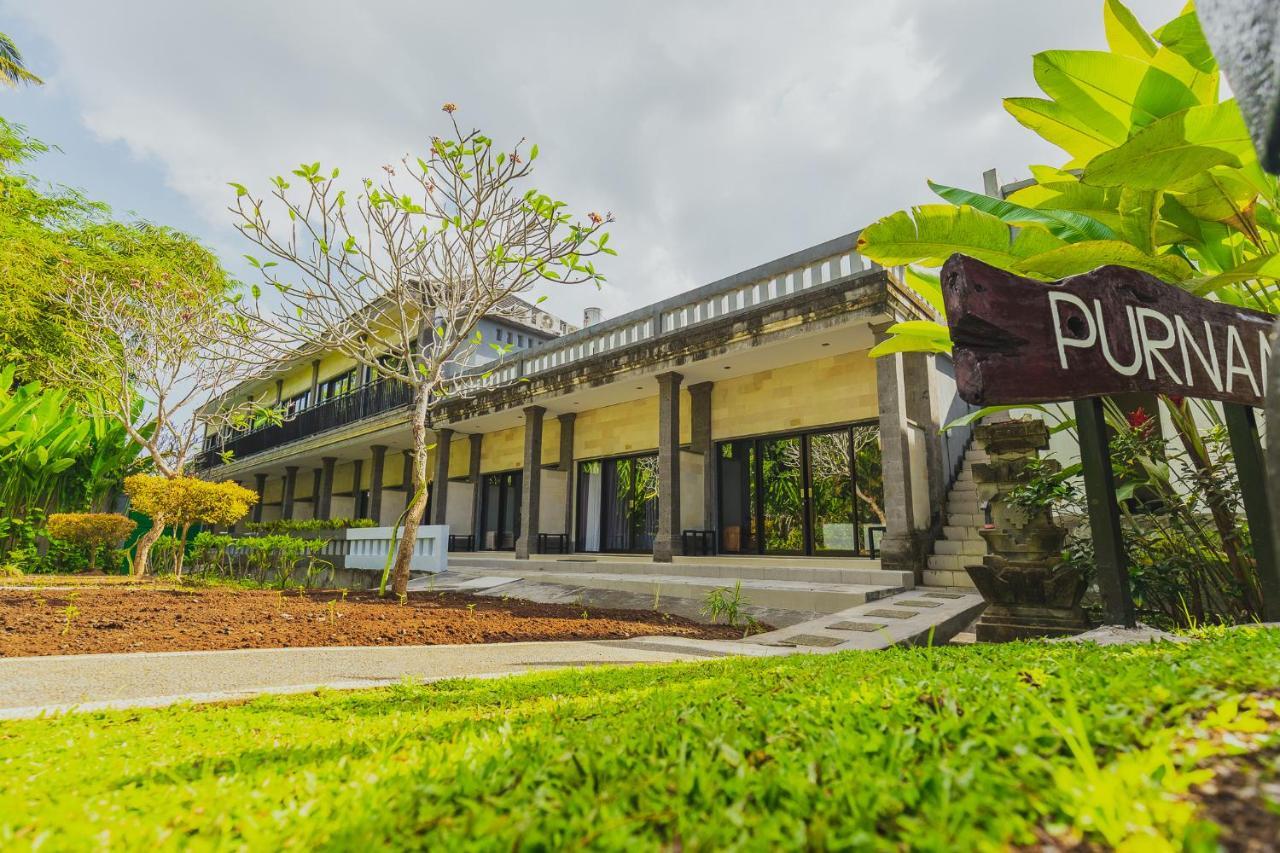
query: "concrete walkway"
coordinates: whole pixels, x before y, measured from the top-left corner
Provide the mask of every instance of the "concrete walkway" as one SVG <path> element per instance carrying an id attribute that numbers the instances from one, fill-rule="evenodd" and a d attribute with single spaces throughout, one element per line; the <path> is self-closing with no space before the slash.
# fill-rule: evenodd
<path id="1" fill-rule="evenodd" d="M 671 637 L 648 637 L 629 640 L 383 647 L 291 648 L 218 651 L 71 655 L 0 659 L 0 719 L 32 717 L 60 711 L 169 705 L 181 701 L 203 702 L 236 700 L 262 694 L 304 692 L 322 687 L 344 689 L 384 686 L 411 677 L 424 682 L 460 677 L 488 677 L 558 668 L 694 660 L 737 654 L 768 655 L 786 652 L 779 649 L 750 648 L 734 642 L 685 640 Z"/>
<path id="2" fill-rule="evenodd" d="M 886 595 L 834 613 L 813 613 L 773 622 L 786 627 L 744 640 L 703 640 L 658 636 L 625 640 L 384 647 L 288 648 L 217 651 L 71 655 L 0 659 L 0 719 L 33 717 L 48 713 L 245 699 L 256 695 L 385 686 L 409 677 L 425 682 L 462 677 L 490 677 L 561 668 L 700 660 L 733 655 L 767 657 L 793 654 L 882 649 L 896 644 L 945 643 L 976 617 L 983 607 L 980 596 L 962 591 L 918 590 Z M 474 594 L 496 595 L 521 581 L 507 577 L 441 578 L 441 584 Z M 538 587 L 553 597 L 586 590 L 525 582 L 519 597 L 538 599 Z M 634 592 L 591 590 L 592 595 L 614 606 L 635 607 Z"/>

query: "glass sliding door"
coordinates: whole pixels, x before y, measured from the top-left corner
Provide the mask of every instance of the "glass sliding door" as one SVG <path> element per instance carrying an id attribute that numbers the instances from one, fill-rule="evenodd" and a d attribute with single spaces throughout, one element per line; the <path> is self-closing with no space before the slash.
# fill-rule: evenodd
<path id="1" fill-rule="evenodd" d="M 481 550 L 513 550 L 520 533 L 520 518 L 522 498 L 522 471 L 483 474 L 482 483 L 481 520 L 481 534 L 478 546 Z"/>
<path id="2" fill-rule="evenodd" d="M 719 549 L 721 553 L 759 553 L 759 544 L 757 530 L 755 460 L 756 441 L 752 440 L 722 442 L 718 448 L 718 474 L 720 486 L 719 519 Z"/>
<path id="3" fill-rule="evenodd" d="M 852 428 L 853 449 L 855 464 L 856 515 L 859 532 L 859 552 L 878 555 L 880 538 L 886 530 L 886 519 L 884 509 L 884 486 L 881 465 L 881 447 L 879 431 L 875 425 L 857 425 Z"/>
<path id="4" fill-rule="evenodd" d="M 812 521 L 812 554 L 855 554 L 859 548 L 856 524 L 852 444 L 850 431 L 846 429 L 837 432 L 821 433 L 807 436 L 807 460 L 810 486 L 808 492 Z"/>
<path id="5" fill-rule="evenodd" d="M 604 465 L 599 461 L 579 463 L 577 497 L 578 503 L 576 543 L 576 551 L 601 552 L 602 473 Z"/>
<path id="6" fill-rule="evenodd" d="M 657 528 L 657 456 L 647 455 L 604 459 L 580 463 L 578 473 L 578 505 L 577 534 L 578 550 L 592 552 L 638 553 L 651 552 Z"/>
<path id="7" fill-rule="evenodd" d="M 806 519 L 804 493 L 802 438 L 798 436 L 760 440 L 758 491 L 760 495 L 760 518 L 763 535 L 763 554 L 804 554 L 806 549 Z"/>
<path id="8" fill-rule="evenodd" d="M 870 553 L 884 528 L 883 499 L 878 429 L 874 424 L 850 426 L 807 433 L 726 441 L 718 444 L 717 461 L 720 552 L 786 555 L 854 555 Z"/>

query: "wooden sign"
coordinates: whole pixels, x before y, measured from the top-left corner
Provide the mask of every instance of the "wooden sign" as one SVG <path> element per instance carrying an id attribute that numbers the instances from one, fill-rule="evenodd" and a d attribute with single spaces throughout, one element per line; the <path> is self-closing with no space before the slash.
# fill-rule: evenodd
<path id="1" fill-rule="evenodd" d="M 1051 283 L 1024 278 L 961 255 L 954 255 L 944 264 L 941 282 L 953 342 L 956 376 L 960 397 L 971 403 L 981 405 L 1066 401 L 1138 391 L 1222 401 L 1262 407 L 1271 352 L 1270 333 L 1274 319 L 1263 313 L 1203 299 L 1137 270 L 1111 265 Z"/>

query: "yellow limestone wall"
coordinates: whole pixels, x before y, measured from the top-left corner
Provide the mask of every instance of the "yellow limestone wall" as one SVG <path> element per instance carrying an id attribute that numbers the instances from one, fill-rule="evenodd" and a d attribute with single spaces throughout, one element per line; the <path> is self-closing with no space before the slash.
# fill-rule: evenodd
<path id="1" fill-rule="evenodd" d="M 403 486 L 404 456 L 401 451 L 387 451 L 384 468 L 384 489 Z"/>
<path id="2" fill-rule="evenodd" d="M 656 450 L 658 443 L 658 400 L 656 396 L 582 412 L 576 417 L 574 435 L 574 459 L 585 459 Z M 690 400 L 688 394 L 682 391 L 680 398 L 681 443 L 690 442 Z"/>
<path id="3" fill-rule="evenodd" d="M 453 438 L 450 444 L 449 459 L 449 479 L 468 476 L 469 472 L 470 442 L 467 436 Z"/>
<path id="4" fill-rule="evenodd" d="M 523 468 L 523 427 L 515 427 L 485 434 L 482 445 L 482 457 L 481 472 L 486 473 L 504 471 Z"/>
<path id="5" fill-rule="evenodd" d="M 816 360 L 715 383 L 712 392 L 712 433 L 715 440 L 784 431 L 873 418 L 878 416 L 878 400 L 874 363 L 865 350 Z"/>

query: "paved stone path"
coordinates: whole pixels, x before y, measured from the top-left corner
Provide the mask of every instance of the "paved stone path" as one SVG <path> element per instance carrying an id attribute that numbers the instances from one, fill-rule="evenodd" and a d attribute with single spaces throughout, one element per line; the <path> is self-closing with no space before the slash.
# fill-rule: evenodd
<path id="1" fill-rule="evenodd" d="M 647 637 L 634 640 L 602 641 L 529 642 L 480 645 L 256 649 L 248 650 L 50 656 L 0 659 L 0 718 L 30 717 L 59 711 L 164 705 L 182 701 L 202 702 L 241 699 L 265 693 L 303 692 L 321 687 L 344 689 L 390 685 L 408 676 L 425 682 L 458 677 L 486 677 L 566 667 L 696 660 L 738 653 L 761 654 L 733 642 L 696 641 L 667 637 Z"/>

